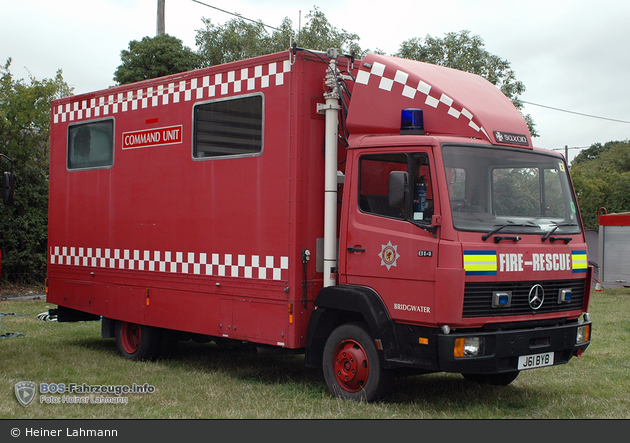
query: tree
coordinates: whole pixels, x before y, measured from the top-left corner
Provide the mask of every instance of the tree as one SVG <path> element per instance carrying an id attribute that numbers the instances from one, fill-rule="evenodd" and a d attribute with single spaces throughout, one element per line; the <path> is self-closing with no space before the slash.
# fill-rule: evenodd
<path id="1" fill-rule="evenodd" d="M 120 85 L 187 71 L 200 67 L 200 60 L 198 55 L 188 47 L 184 47 L 181 40 L 167 34 L 154 37 L 145 37 L 140 41 L 133 40 L 129 44 L 129 49 L 121 51 L 121 65 L 116 69 L 113 79 Z"/>
<path id="2" fill-rule="evenodd" d="M 453 32 L 447 33 L 443 39 L 438 38 L 427 35 L 424 39 L 416 37 L 403 42 L 395 55 L 399 57 L 421 61 L 465 71 L 482 76 L 501 90 L 505 96 L 509 98 L 519 111 L 523 109 L 523 104 L 518 98 L 525 90 L 525 86 L 521 81 L 517 80 L 509 62 L 488 52 L 481 37 L 477 35 L 471 35 L 470 31 L 465 30 L 458 33 Z M 524 116 L 532 137 L 538 137 L 533 120 L 529 114 Z"/>
<path id="3" fill-rule="evenodd" d="M 48 174 L 50 103 L 52 99 L 70 95 L 72 90 L 63 79 L 61 70 L 57 72 L 55 78 L 39 81 L 31 76 L 28 83 L 21 79 L 16 81 L 10 71 L 11 59 L 0 70 L 0 152 L 11 158 L 14 163 L 15 185 L 15 197 L 13 206 L 0 205 L 0 247 L 2 251 L 2 277 L 4 281 L 20 282 L 43 281 L 46 272 L 47 252 Z M 2 171 L 8 170 L 10 166 L 4 161 L 0 163 Z"/>
<path id="4" fill-rule="evenodd" d="M 273 52 L 273 41 L 262 22 L 249 23 L 239 18 L 228 21 L 225 25 L 214 25 L 210 19 L 202 18 L 205 28 L 197 31 L 196 42 L 202 66 L 211 66 L 244 59 Z M 284 49 L 289 47 L 288 42 Z"/>
<path id="5" fill-rule="evenodd" d="M 597 215 L 600 208 L 605 207 L 608 213 L 617 213 L 630 211 L 630 141 L 625 141 L 613 141 L 603 144 L 595 144 L 580 153 L 574 160 L 571 167 L 571 174 L 578 200 L 583 220 L 586 227 L 592 229 L 598 229 Z"/>
<path id="6" fill-rule="evenodd" d="M 603 145 L 600 143 L 596 143 L 592 145 L 588 148 L 583 150 L 573 159 L 572 163 L 572 167 L 575 166 L 588 163 L 589 161 L 597 159 L 602 153 L 608 152 L 615 142 L 610 142 Z"/>
<path id="7" fill-rule="evenodd" d="M 356 57 L 361 58 L 368 52 L 361 49 L 359 42 L 360 38 L 357 34 L 348 32 L 343 29 L 338 29 L 330 23 L 323 12 L 316 7 L 306 15 L 307 22 L 297 35 L 296 39 L 299 46 L 304 48 L 324 51 L 330 48 L 338 48 L 342 53 L 349 54 L 354 53 Z"/>
<path id="8" fill-rule="evenodd" d="M 366 52 L 361 49 L 358 43 L 359 39 L 358 35 L 336 28 L 329 22 L 324 13 L 316 7 L 306 16 L 307 21 L 303 28 L 297 33 L 293 30 L 293 25 L 291 20 L 285 17 L 279 28 L 273 28 L 271 35 L 262 22 L 249 22 L 241 18 L 237 18 L 229 21 L 223 25 L 215 25 L 208 19 L 202 18 L 205 28 L 197 31 L 196 42 L 203 66 L 211 66 L 281 51 L 288 49 L 294 40 L 298 46 L 308 49 L 324 51 L 329 48 L 338 48 L 343 52 L 349 54 L 354 52 L 357 57 L 363 56 Z"/>

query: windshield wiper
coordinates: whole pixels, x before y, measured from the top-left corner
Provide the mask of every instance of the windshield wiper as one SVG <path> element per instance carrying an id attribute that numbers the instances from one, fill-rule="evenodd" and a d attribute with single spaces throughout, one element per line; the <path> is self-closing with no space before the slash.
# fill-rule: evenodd
<path id="1" fill-rule="evenodd" d="M 490 231 L 486 234 L 482 235 L 482 240 L 485 241 L 494 234 L 502 230 L 503 228 L 508 227 L 529 227 L 540 228 L 540 226 L 532 222 L 529 222 L 525 224 L 519 223 L 508 222 L 508 223 L 501 225 L 498 226 L 494 229 Z"/>
<path id="2" fill-rule="evenodd" d="M 559 227 L 576 226 L 578 225 L 575 223 L 559 223 L 561 224 L 556 223 L 554 227 L 548 232 L 545 234 L 541 236 L 541 241 L 543 242 L 547 240 Z"/>

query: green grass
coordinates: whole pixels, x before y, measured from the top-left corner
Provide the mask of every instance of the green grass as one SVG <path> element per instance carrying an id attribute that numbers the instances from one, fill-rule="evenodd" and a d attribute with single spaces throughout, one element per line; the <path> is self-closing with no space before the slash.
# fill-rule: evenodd
<path id="1" fill-rule="evenodd" d="M 0 333 L 21 332 L 24 336 L 0 339 L 0 419 L 156 419 L 177 418 L 260 419 L 501 419 L 629 419 L 630 413 L 630 289 L 607 289 L 601 293 L 594 293 L 590 310 L 594 325 L 592 342 L 580 361 L 575 358 L 565 365 L 524 372 L 508 387 L 489 387 L 467 383 L 459 374 L 435 374 L 397 379 L 393 393 L 382 402 L 370 404 L 336 400 L 331 397 L 319 371 L 306 370 L 302 355 L 284 356 L 251 355 L 220 348 L 212 344 L 181 342 L 177 354 L 171 359 L 154 362 L 131 362 L 118 355 L 114 340 L 100 338 L 100 322 L 60 323 L 37 320 L 37 314 L 47 311 L 49 305 L 44 300 L 26 301 L 0 301 L 0 312 L 26 315 L 0 317 Z M 28 407 L 21 406 L 15 398 L 14 387 L 18 381 L 97 385 L 127 385 L 147 383 L 156 387 L 154 393 L 127 395 L 128 404 L 41 404 L 40 393 Z"/>

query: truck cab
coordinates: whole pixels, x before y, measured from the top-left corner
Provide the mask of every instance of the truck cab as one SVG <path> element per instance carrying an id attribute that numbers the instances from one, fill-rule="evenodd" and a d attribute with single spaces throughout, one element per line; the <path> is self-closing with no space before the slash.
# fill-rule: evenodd
<path id="1" fill-rule="evenodd" d="M 319 294 L 310 327 L 311 342 L 307 343 L 307 364 L 315 366 L 321 360 L 330 390 L 345 398 L 375 398 L 383 394 L 396 372 L 456 372 L 468 379 L 500 385 L 510 384 L 522 370 L 567 363 L 573 356 L 579 356 L 590 342 L 590 318 L 587 312 L 591 276 L 582 224 L 567 165 L 562 155 L 532 147 L 524 120 L 505 97 L 498 97 L 491 88 L 471 89 L 479 83 L 464 73 L 445 70 L 442 76 L 453 75 L 447 82 L 432 76 L 434 68 L 419 63 L 414 71 L 409 61 L 388 60 L 381 62 L 366 60 L 362 65 L 373 72 L 379 64 L 378 83 L 368 79 L 363 90 L 359 73 L 347 122 L 351 133 L 347 155 L 340 222 L 338 285 L 324 288 Z M 404 79 L 403 96 L 413 74 L 420 75 L 415 91 L 425 90 L 424 109 L 401 109 L 395 79 Z M 466 103 L 456 103 L 445 91 L 457 77 Z M 501 107 L 507 102 L 512 108 L 496 113 L 494 97 Z M 398 65 L 387 74 L 386 63 Z M 379 100 L 378 105 L 368 106 L 368 100 Z M 369 128 L 374 133 L 356 134 Z M 388 121 L 393 113 L 400 119 Z"/>

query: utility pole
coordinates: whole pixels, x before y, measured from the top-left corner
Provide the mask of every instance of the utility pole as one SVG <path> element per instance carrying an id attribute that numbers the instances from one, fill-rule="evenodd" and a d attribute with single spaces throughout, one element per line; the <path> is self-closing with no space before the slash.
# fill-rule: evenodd
<path id="1" fill-rule="evenodd" d="M 164 35 L 165 33 L 165 0 L 158 0 L 157 5 L 157 36 Z"/>

